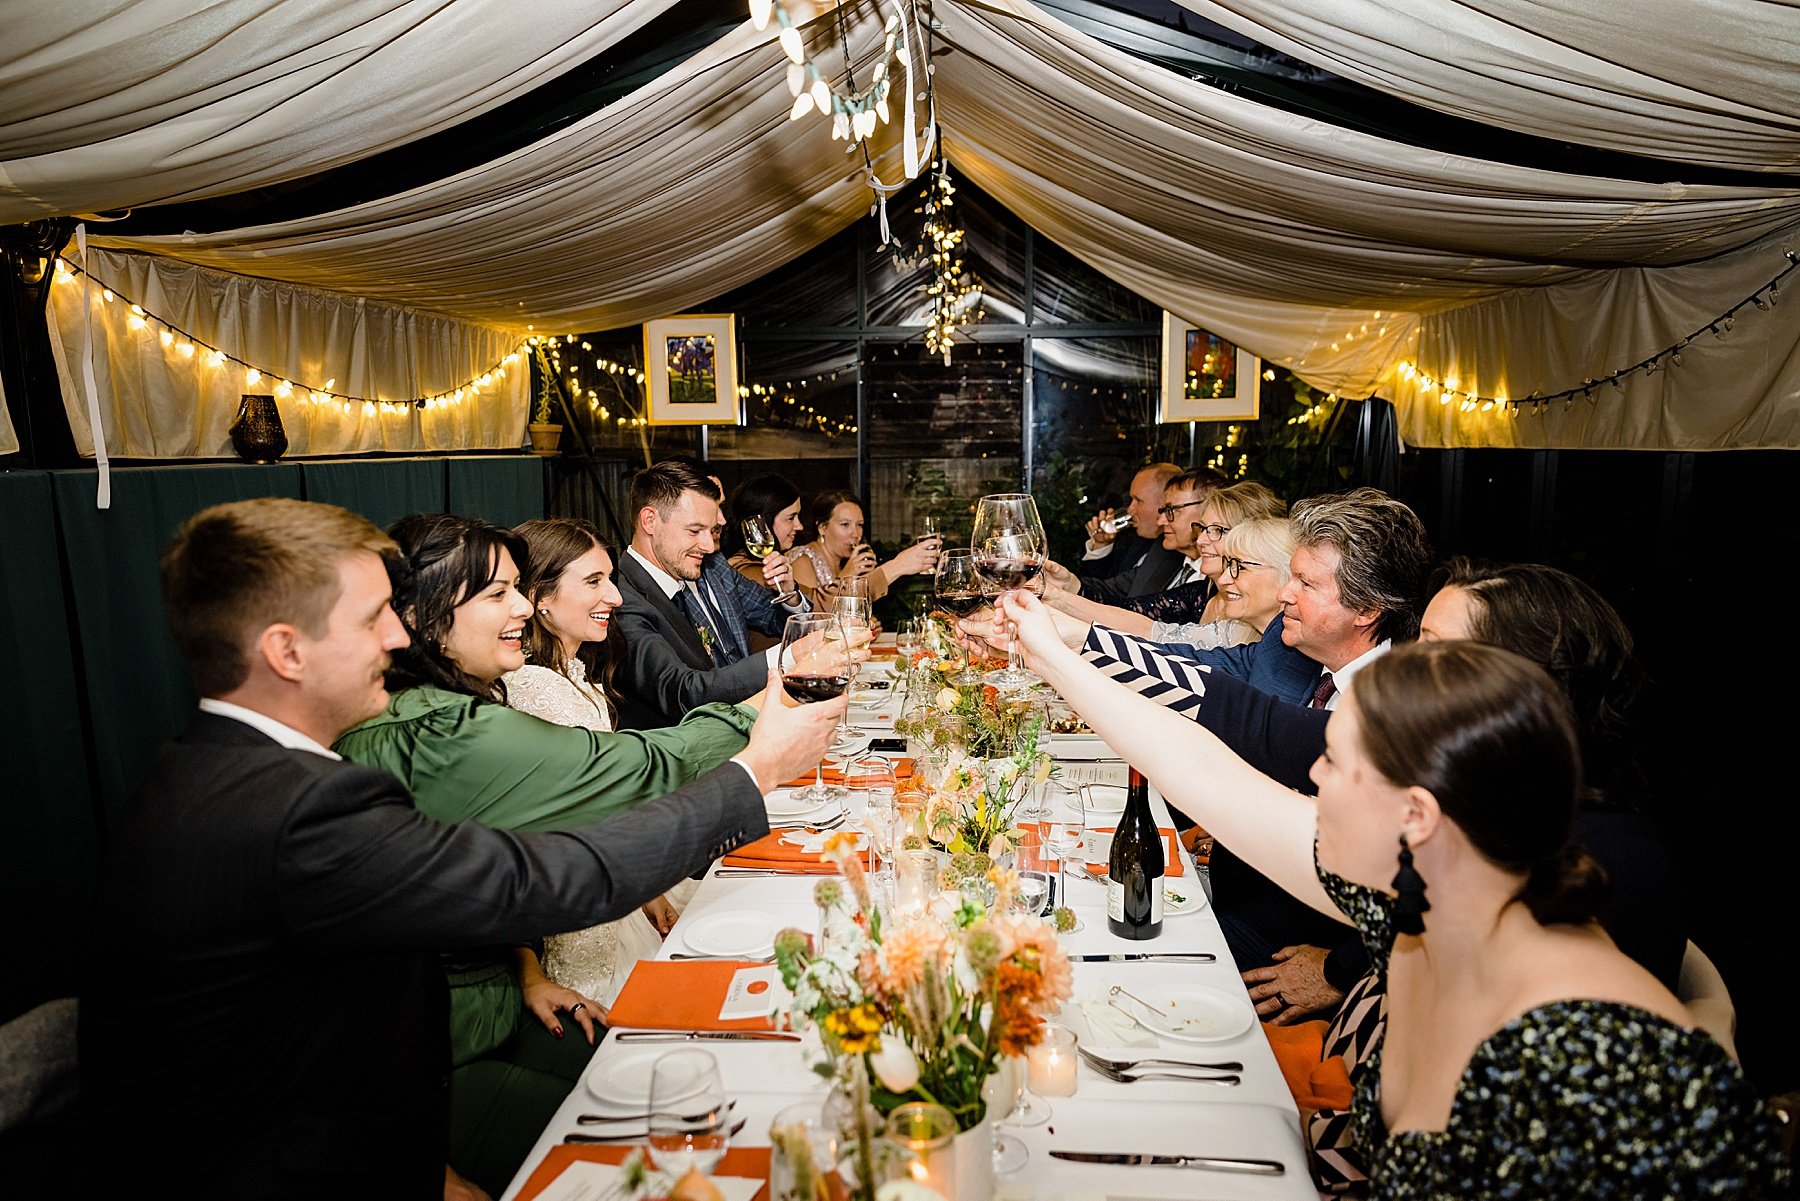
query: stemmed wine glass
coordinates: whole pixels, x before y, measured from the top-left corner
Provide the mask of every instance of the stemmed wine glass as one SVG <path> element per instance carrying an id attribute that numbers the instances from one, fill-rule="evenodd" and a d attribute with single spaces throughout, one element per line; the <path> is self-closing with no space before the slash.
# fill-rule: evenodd
<path id="1" fill-rule="evenodd" d="M 785 624 L 779 661 L 785 664 L 782 681 L 789 692 L 803 702 L 824 701 L 842 695 L 850 683 L 853 667 L 840 620 L 835 613 L 810 612 L 790 616 Z M 821 765 L 815 766 L 815 783 L 794 794 L 794 800 L 804 803 L 821 804 L 841 797 L 841 790 L 824 785 Z"/>
<path id="2" fill-rule="evenodd" d="M 752 515 L 741 520 L 741 528 L 747 553 L 760 562 L 780 549 L 776 539 L 761 515 Z M 797 589 L 791 589 L 788 593 L 776 596 L 777 602 L 784 605 L 797 603 L 800 595 Z"/>
<path id="3" fill-rule="evenodd" d="M 708 1176 L 729 1148 L 731 1113 L 717 1062 L 709 1052 L 688 1048 L 661 1055 L 652 1065 L 649 1093 L 648 1144 L 657 1169 L 671 1179 L 678 1180 L 692 1169 Z"/>
<path id="4" fill-rule="evenodd" d="M 940 553 L 934 584 L 935 599 L 939 607 L 959 618 L 974 613 L 986 603 L 973 550 L 960 548 Z M 977 682 L 982 677 L 968 666 L 950 678 L 950 683 L 963 686 Z"/>
<path id="5" fill-rule="evenodd" d="M 978 502 L 971 542 L 980 575 L 1001 592 L 1025 587 L 1042 572 L 1047 546 L 1043 526 L 1032 496 L 1021 492 L 983 496 Z M 1038 678 L 1023 669 L 1015 639 L 1009 645 L 1009 666 L 989 676 L 987 681 L 1000 688 L 1021 689 L 1035 684 Z"/>
<path id="6" fill-rule="evenodd" d="M 839 621 L 848 653 L 852 687 L 861 663 L 868 657 L 873 638 L 873 621 L 871 601 L 864 590 L 858 589 L 833 596 L 831 607 Z M 849 728 L 847 708 L 831 746 L 832 754 L 841 760 L 858 740 Z"/>

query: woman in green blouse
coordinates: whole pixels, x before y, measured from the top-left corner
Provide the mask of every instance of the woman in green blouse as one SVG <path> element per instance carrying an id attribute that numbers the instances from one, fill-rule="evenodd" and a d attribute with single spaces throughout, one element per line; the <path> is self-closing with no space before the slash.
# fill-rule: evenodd
<path id="1" fill-rule="evenodd" d="M 532 609 L 517 587 L 526 555 L 525 542 L 510 530 L 476 519 L 441 514 L 404 517 L 389 530 L 401 553 L 390 565 L 396 611 L 412 636 L 411 646 L 396 652 L 386 680 L 391 697 L 385 712 L 342 734 L 334 749 L 352 761 L 389 770 L 408 786 L 420 811 L 445 823 L 472 820 L 501 830 L 542 831 L 582 825 L 665 794 L 730 759 L 745 747 L 762 695 L 739 705 L 709 704 L 696 709 L 673 729 L 603 732 L 557 725 L 505 706 L 501 677 L 525 664 L 522 634 Z M 562 1011 L 593 1039 L 593 1021 L 603 1013 L 597 1003 L 542 979 L 533 955 L 514 948 L 466 949 L 447 956 L 453 1055 L 453 1161 L 463 1174 L 484 1184 L 501 1170 L 480 1165 L 526 1151 L 586 1061 L 579 1040 L 548 1059 L 536 1051 L 521 976 L 532 991 L 531 1009 L 555 1039 L 563 1038 Z M 457 1131 L 458 1115 L 469 1112 L 459 1091 L 481 1096 L 477 1108 L 505 1114 L 509 1132 Z M 457 1143 L 470 1137 L 491 1145 L 458 1161 Z"/>

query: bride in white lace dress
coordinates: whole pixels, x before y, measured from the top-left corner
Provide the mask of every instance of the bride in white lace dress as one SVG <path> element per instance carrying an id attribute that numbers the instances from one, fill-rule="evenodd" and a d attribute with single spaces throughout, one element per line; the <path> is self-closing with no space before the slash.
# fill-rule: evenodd
<path id="1" fill-rule="evenodd" d="M 536 609 L 525 634 L 529 663 L 504 677 L 507 705 L 553 723 L 604 731 L 612 729 L 612 706 L 603 689 L 610 649 L 606 644 L 611 614 L 622 599 L 612 579 L 613 562 L 592 525 L 572 518 L 525 522 L 516 531 L 527 540 L 530 559 L 520 586 Z M 656 956 L 664 936 L 694 886 L 690 880 L 625 918 L 584 930 L 546 938 L 542 969 L 552 981 L 611 1006 L 635 962 Z"/>

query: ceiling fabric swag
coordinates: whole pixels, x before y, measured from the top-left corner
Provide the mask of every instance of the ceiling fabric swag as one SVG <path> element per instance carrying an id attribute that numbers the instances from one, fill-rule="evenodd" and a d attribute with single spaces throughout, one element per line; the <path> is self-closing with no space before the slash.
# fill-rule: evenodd
<path id="1" fill-rule="evenodd" d="M 523 9 L 511 0 L 217 0 L 204 6 L 161 0 L 130 4 L 61 0 L 8 6 L 0 68 L 0 224 L 48 216 L 190 200 L 242 191 L 319 172 L 460 124 L 557 77 L 601 52 L 672 5 L 675 0 L 542 0 Z"/>
<path id="2" fill-rule="evenodd" d="M 9 408 L 7 404 L 4 381 L 0 379 L 0 454 L 9 454 L 17 452 L 20 448 L 16 433 L 11 420 Z"/>
<path id="3" fill-rule="evenodd" d="M 267 276 L 437 311 L 523 333 L 598 330 L 632 324 L 680 310 L 779 268 L 863 215 L 871 201 L 860 154 L 851 158 L 813 123 L 790 121 L 785 58 L 770 32 L 758 32 L 746 23 L 624 99 L 517 152 L 411 192 L 308 218 L 211 234 L 99 240 L 105 245 L 151 251 L 231 271 Z M 851 46 L 880 46 L 881 13 L 872 5 L 858 5 Z M 874 162 L 889 177 L 900 157 L 886 126 Z M 821 45 L 821 61 L 841 68 L 843 52 Z M 818 37 L 838 40 L 830 23 L 814 22 Z"/>
<path id="4" fill-rule="evenodd" d="M 1183 7 L 1265 45 L 1348 79 L 1434 110 L 1544 138 L 1709 167 L 1791 172 L 1800 168 L 1800 6 L 1795 0 L 1635 0 L 1630 5 L 1596 4 L 1589 0 L 1426 0 L 1400 5 L 1384 0 L 1175 0 Z"/>
<path id="5" fill-rule="evenodd" d="M 116 457 L 232 457 L 228 432 L 243 394 L 275 394 L 292 456 L 519 448 L 529 405 L 529 370 L 522 358 L 499 374 L 494 369 L 520 346 L 511 333 L 317 290 L 223 273 L 149 256 L 89 249 L 85 258 L 94 286 L 59 275 L 51 290 L 47 319 L 67 416 L 80 453 L 91 456 L 95 443 L 80 382 L 83 296 L 88 295 L 97 397 L 108 450 Z M 459 402 L 419 406 L 405 402 L 453 389 L 486 373 L 491 383 Z M 180 348 L 189 337 L 255 366 L 264 374 L 252 381 L 244 366 Z M 308 389 L 393 403 L 382 405 L 355 400 L 311 400 Z M 282 380 L 292 384 L 291 395 L 279 394 Z"/>

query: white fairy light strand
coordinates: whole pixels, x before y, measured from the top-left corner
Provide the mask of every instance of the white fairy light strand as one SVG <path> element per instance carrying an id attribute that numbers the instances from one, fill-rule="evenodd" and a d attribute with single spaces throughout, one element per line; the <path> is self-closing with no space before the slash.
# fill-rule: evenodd
<path id="1" fill-rule="evenodd" d="M 385 400 L 334 391 L 335 377 L 318 386 L 299 383 L 204 341 L 138 304 L 90 274 L 94 284 L 100 287 L 103 304 L 124 303 L 128 308 L 127 327 L 133 332 L 156 332 L 166 357 L 200 361 L 204 365 L 222 368 L 227 362 L 243 369 L 246 388 L 267 385 L 277 400 L 297 397 L 315 405 L 337 404 L 346 412 L 359 403 L 369 413 L 445 407 L 478 397 L 482 390 L 505 378 L 508 367 L 518 362 L 525 343 L 500 359 L 492 367 L 455 388 L 402 401 Z M 71 282 L 84 273 L 81 267 L 58 255 L 56 273 L 57 282 Z"/>
<path id="2" fill-rule="evenodd" d="M 1640 372 L 1646 375 L 1682 365 L 1681 351 L 1708 333 L 1721 339 L 1733 329 L 1738 313 L 1747 308 L 1766 312 L 1780 302 L 1780 283 L 1800 267 L 1800 252 L 1789 250 L 1784 252 L 1788 265 L 1767 282 L 1717 317 L 1672 344 L 1635 363 L 1599 377 L 1586 377 L 1581 384 L 1548 394 L 1532 393 L 1516 400 L 1503 395 L 1486 395 L 1461 389 L 1459 377 L 1451 375 L 1440 378 L 1422 370 L 1412 362 L 1402 360 L 1396 367 L 1401 377 L 1412 382 L 1423 395 L 1439 392 L 1439 403 L 1446 406 L 1457 400 L 1459 413 L 1499 411 L 1515 418 L 1523 405 L 1534 405 L 1533 412 L 1542 413 L 1543 406 L 1561 401 L 1570 406 L 1577 397 L 1593 402 L 1596 390 L 1607 385 L 1621 390 L 1626 379 Z"/>

